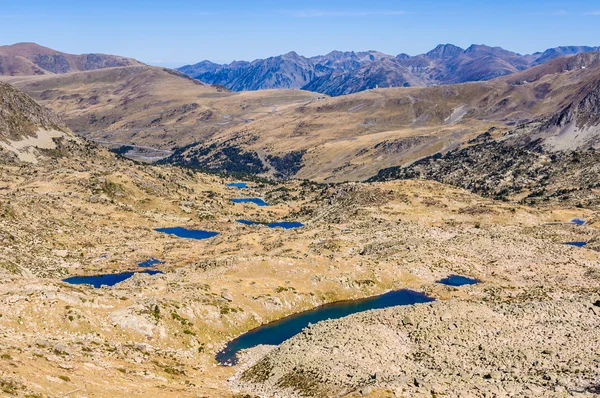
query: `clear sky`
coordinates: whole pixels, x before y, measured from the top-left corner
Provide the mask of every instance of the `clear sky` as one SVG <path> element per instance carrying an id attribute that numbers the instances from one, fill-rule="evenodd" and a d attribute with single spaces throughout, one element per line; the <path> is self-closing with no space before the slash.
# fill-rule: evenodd
<path id="1" fill-rule="evenodd" d="M 496 0 L 414 0 L 410 1 L 374 0 L 307 0 L 299 1 L 245 0 L 172 0 L 168 1 L 148 0 L 77 0 L 0 0 L 0 44 L 29 41 L 70 53 L 98 52 L 133 57 L 147 63 L 178 66 L 207 59 L 217 62 L 229 62 L 233 60 L 252 60 L 294 51 L 307 56 L 324 54 L 332 50 L 376 50 L 395 55 L 402 53 L 414 55 L 428 51 L 440 43 L 450 43 L 465 47 L 473 43 L 499 46 L 521 53 L 530 53 L 561 45 L 600 45 L 600 0 Z"/>

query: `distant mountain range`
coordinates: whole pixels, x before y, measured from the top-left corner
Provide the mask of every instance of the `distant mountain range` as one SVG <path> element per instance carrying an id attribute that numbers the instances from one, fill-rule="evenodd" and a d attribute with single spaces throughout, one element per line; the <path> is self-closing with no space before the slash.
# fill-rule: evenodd
<path id="1" fill-rule="evenodd" d="M 144 65 L 138 61 L 130 58 L 118 56 L 101 54 L 92 54 L 74 55 L 61 52 L 32 43 L 17 43 L 17 44 L 6 46 L 0 46 L 0 75 L 9 76 L 20 76 L 54 74 L 62 74 L 72 72 L 85 71 L 101 69 L 112 67 L 135 66 Z"/>
<path id="2" fill-rule="evenodd" d="M 292 52 L 274 57 L 252 61 L 235 61 L 227 65 L 218 64 L 207 61 L 181 67 L 180 71 L 205 83 L 222 85 L 234 91 L 247 91 L 278 88 L 302 89 L 336 96 L 358 92 L 379 87 L 426 86 L 488 80 L 524 70 L 562 56 L 575 55 L 581 53 L 599 51 L 600 47 L 578 46 L 567 46 L 554 48 L 528 55 L 523 55 L 500 48 L 483 45 L 473 45 L 466 49 L 450 44 L 443 44 L 424 54 L 413 56 L 402 54 L 394 56 L 375 51 L 361 52 L 348 52 L 334 51 L 326 55 L 307 58 Z"/>

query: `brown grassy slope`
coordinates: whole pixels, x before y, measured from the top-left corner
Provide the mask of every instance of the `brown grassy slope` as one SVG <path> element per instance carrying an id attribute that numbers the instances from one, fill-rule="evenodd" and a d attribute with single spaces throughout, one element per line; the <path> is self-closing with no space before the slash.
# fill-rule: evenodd
<path id="1" fill-rule="evenodd" d="M 557 59 L 546 64 L 506 77 L 484 82 L 446 86 L 379 89 L 336 98 L 318 98 L 315 94 L 296 90 L 272 90 L 253 92 L 231 93 L 184 78 L 172 71 L 154 67 L 126 67 L 54 76 L 34 76 L 5 78 L 60 114 L 74 131 L 89 132 L 88 137 L 100 140 L 170 149 L 198 143 L 179 153 L 178 160 L 215 168 L 223 167 L 214 159 L 222 159 L 221 153 L 229 147 L 256 154 L 254 158 L 266 162 L 270 154 L 281 157 L 292 152 L 304 152 L 296 177 L 330 181 L 359 180 L 375 175 L 382 168 L 410 163 L 422 157 L 450 150 L 492 127 L 497 127 L 499 135 L 520 123 L 552 116 L 586 94 L 592 82 L 600 76 L 597 53 Z M 276 174 L 274 168 L 267 164 L 268 174 Z"/>
<path id="2" fill-rule="evenodd" d="M 231 93 L 218 87 L 209 86 L 187 77 L 175 71 L 157 67 L 136 66 L 50 76 L 7 77 L 3 78 L 60 114 L 73 131 L 87 134 L 89 138 L 133 144 L 154 146 L 168 149 L 204 140 L 216 132 L 237 124 L 269 114 L 276 105 L 280 110 L 292 104 L 310 99 L 315 94 L 296 90 L 268 91 L 253 93 Z"/>
<path id="3" fill-rule="evenodd" d="M 240 127 L 226 130 L 199 146 L 205 148 L 213 143 L 222 145 L 233 137 L 244 150 L 281 156 L 294 151 L 306 150 L 303 160 L 304 166 L 298 173 L 297 177 L 331 181 L 358 180 L 374 175 L 379 169 L 393 165 L 407 164 L 421 157 L 449 150 L 493 126 L 498 127 L 500 133 L 520 123 L 552 116 L 586 94 L 600 73 L 597 63 L 598 54 L 585 54 L 580 56 L 556 60 L 524 72 L 487 82 L 447 86 L 380 89 L 298 105 L 265 117 L 259 121 Z"/>

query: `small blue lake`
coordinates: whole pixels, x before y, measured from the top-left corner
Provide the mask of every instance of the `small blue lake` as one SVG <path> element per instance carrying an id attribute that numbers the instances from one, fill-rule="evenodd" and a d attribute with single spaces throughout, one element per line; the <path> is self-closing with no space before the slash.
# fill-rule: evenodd
<path id="1" fill-rule="evenodd" d="M 257 198 L 238 198 L 234 199 L 230 199 L 235 203 L 253 203 L 259 206 L 269 206 L 263 199 Z"/>
<path id="2" fill-rule="evenodd" d="M 171 228 L 161 228 L 155 229 L 156 232 L 165 233 L 165 234 L 174 235 L 178 237 L 199 240 L 211 238 L 220 234 L 217 232 L 213 232 L 201 230 L 193 230 L 181 227 L 175 227 Z"/>
<path id="3" fill-rule="evenodd" d="M 582 219 L 578 219 L 576 218 L 572 220 L 571 219 L 571 223 L 575 224 L 580 226 L 585 224 L 586 221 Z"/>
<path id="4" fill-rule="evenodd" d="M 324 320 L 341 318 L 356 313 L 376 309 L 380 309 L 395 306 L 429 302 L 434 301 L 434 299 L 422 293 L 409 290 L 398 290 L 377 296 L 356 300 L 337 302 L 321 306 L 314 309 L 286 317 L 259 327 L 248 332 L 229 342 L 224 349 L 217 353 L 215 358 L 220 365 L 235 365 L 237 361 L 237 353 L 241 350 L 250 348 L 260 345 L 278 345 L 302 331 L 307 326 Z"/>
<path id="5" fill-rule="evenodd" d="M 479 283 L 480 283 L 480 281 L 476 279 L 457 275 L 451 275 L 438 281 L 437 282 L 445 285 L 452 286 L 456 286 L 473 285 Z"/>
<path id="6" fill-rule="evenodd" d="M 245 225 L 265 225 L 269 227 L 270 228 L 281 228 L 288 229 L 299 228 L 304 226 L 305 225 L 299 222 L 278 222 L 266 224 L 247 220 L 246 220 L 241 219 L 236 221 L 238 222 Z"/>
<path id="7" fill-rule="evenodd" d="M 573 241 L 575 242 L 566 242 L 563 244 L 579 247 L 583 247 L 587 245 L 587 242 L 577 241 Z"/>
<path id="8" fill-rule="evenodd" d="M 149 267 L 153 267 L 156 265 L 161 265 L 166 263 L 162 261 L 155 258 L 151 258 L 151 259 L 141 262 L 137 265 L 140 267 L 148 268 Z"/>
<path id="9" fill-rule="evenodd" d="M 113 286 L 131 277 L 137 273 L 135 272 L 123 272 L 125 273 L 111 274 L 96 275 L 86 276 L 76 276 L 63 279 L 63 282 L 74 284 L 86 284 L 91 285 L 96 288 L 99 288 L 104 285 L 107 286 Z M 147 270 L 141 272 L 149 275 L 162 274 L 162 271 L 152 270 Z"/>
<path id="10" fill-rule="evenodd" d="M 241 182 L 237 182 L 235 183 L 231 183 L 226 185 L 227 187 L 231 187 L 243 189 L 248 188 L 246 183 Z"/>

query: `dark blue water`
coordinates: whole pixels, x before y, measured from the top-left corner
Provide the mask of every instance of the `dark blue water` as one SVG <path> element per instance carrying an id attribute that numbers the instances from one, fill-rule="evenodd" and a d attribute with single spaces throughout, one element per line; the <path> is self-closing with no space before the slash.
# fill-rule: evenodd
<path id="1" fill-rule="evenodd" d="M 76 276 L 63 279 L 63 281 L 72 284 L 87 284 L 91 285 L 96 288 L 99 288 L 103 285 L 112 286 L 125 280 L 133 276 L 136 272 L 123 272 L 125 273 L 113 274 L 96 275 L 88 276 Z M 162 274 L 162 272 L 155 270 L 147 270 L 140 273 L 150 274 L 148 275 Z"/>
<path id="2" fill-rule="evenodd" d="M 571 223 L 575 224 L 580 226 L 585 224 L 586 221 L 582 219 L 578 219 L 576 218 L 572 220 L 571 219 Z"/>
<path id="3" fill-rule="evenodd" d="M 253 203 L 259 206 L 269 206 L 263 199 L 257 198 L 239 198 L 235 199 L 230 199 L 235 203 Z"/>
<path id="4" fill-rule="evenodd" d="M 480 281 L 476 279 L 457 275 L 451 275 L 438 281 L 436 282 L 443 284 L 451 286 L 456 286 L 473 285 L 479 283 Z"/>
<path id="5" fill-rule="evenodd" d="M 582 247 L 586 246 L 587 242 L 566 242 L 563 244 L 570 245 L 578 247 Z"/>
<path id="6" fill-rule="evenodd" d="M 244 189 L 247 188 L 247 184 L 242 182 L 235 182 L 237 183 L 232 183 L 225 185 L 228 187 L 232 187 Z"/>
<path id="7" fill-rule="evenodd" d="M 151 258 L 151 259 L 141 262 L 137 265 L 140 267 L 149 268 L 147 267 L 152 267 L 156 265 L 161 265 L 166 263 L 162 261 L 155 258 Z"/>
<path id="8" fill-rule="evenodd" d="M 299 222 L 278 222 L 267 224 L 246 220 L 241 219 L 236 221 L 245 225 L 266 225 L 270 228 L 276 228 L 280 227 L 281 228 L 288 229 L 299 228 L 304 226 L 305 225 Z"/>
<path id="9" fill-rule="evenodd" d="M 304 226 L 305 225 L 299 222 L 287 222 L 283 221 L 285 222 L 277 222 L 269 224 L 267 225 L 271 228 L 281 228 L 288 229 L 299 228 Z"/>
<path id="10" fill-rule="evenodd" d="M 302 331 L 307 326 L 324 320 L 341 318 L 352 314 L 369 310 L 385 308 L 394 306 L 415 304 L 433 301 L 434 299 L 422 293 L 409 290 L 397 290 L 378 296 L 357 300 L 345 301 L 324 305 L 308 311 L 286 317 L 254 329 L 229 342 L 225 348 L 216 354 L 215 359 L 222 365 L 235 365 L 237 361 L 237 353 L 241 350 L 264 344 L 269 345 L 278 345 Z"/>
<path id="11" fill-rule="evenodd" d="M 262 224 L 257 222 L 246 220 L 240 219 L 236 222 L 246 225 L 262 225 Z"/>
<path id="12" fill-rule="evenodd" d="M 192 230 L 181 227 L 175 227 L 171 228 L 159 228 L 154 230 L 161 233 L 174 235 L 178 237 L 199 240 L 211 238 L 220 234 L 217 232 L 213 232 L 201 230 Z"/>

